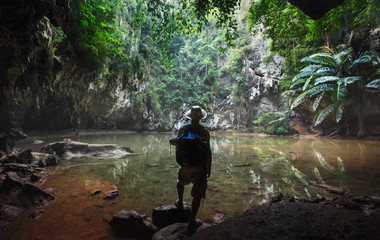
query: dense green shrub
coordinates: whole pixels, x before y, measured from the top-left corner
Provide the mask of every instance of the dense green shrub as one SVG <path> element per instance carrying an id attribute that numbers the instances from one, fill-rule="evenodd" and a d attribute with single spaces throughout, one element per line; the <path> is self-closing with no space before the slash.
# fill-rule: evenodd
<path id="1" fill-rule="evenodd" d="M 276 112 L 272 113 L 262 113 L 257 119 L 253 121 L 253 127 L 255 131 L 268 133 L 269 134 L 284 135 L 288 135 L 296 133 L 294 129 L 289 125 L 288 118 L 288 113 L 286 112 Z"/>

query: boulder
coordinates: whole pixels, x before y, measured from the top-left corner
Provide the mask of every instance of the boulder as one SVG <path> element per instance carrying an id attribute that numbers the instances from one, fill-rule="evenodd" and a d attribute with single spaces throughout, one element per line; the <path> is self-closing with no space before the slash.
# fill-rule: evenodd
<path id="1" fill-rule="evenodd" d="M 187 234 L 187 223 L 175 223 L 173 224 L 168 226 L 162 229 L 161 229 L 153 235 L 152 240 L 173 240 L 182 239 L 186 238 Z"/>
<path id="2" fill-rule="evenodd" d="M 56 154 L 52 153 L 53 154 L 46 153 L 42 153 L 32 152 L 33 157 L 34 156 L 36 164 L 41 167 L 50 166 L 54 166 L 59 164 L 60 159 Z"/>
<path id="3" fill-rule="evenodd" d="M 183 207 L 184 208 L 177 208 L 173 203 L 172 205 L 160 206 L 153 209 L 152 217 L 153 221 L 154 224 L 159 228 L 163 228 L 172 224 L 177 223 L 186 223 L 189 221 L 190 213 L 190 208 L 186 202 L 184 202 Z"/>
<path id="4" fill-rule="evenodd" d="M 18 163 L 30 164 L 31 163 L 35 160 L 34 156 L 32 155 L 32 151 L 30 147 L 29 149 L 27 149 L 23 151 L 18 155 L 19 161 Z"/>
<path id="5" fill-rule="evenodd" d="M 153 235 L 152 240 L 172 240 L 185 239 L 191 236 L 192 235 L 187 233 L 187 223 L 175 223 L 159 230 Z M 203 230 L 203 229 L 212 226 L 209 224 L 203 223 L 202 226 L 198 227 L 195 232 L 199 232 Z"/>
<path id="6" fill-rule="evenodd" d="M 81 142 L 71 141 L 70 139 L 66 139 L 63 141 L 51 143 L 43 147 L 40 152 L 44 153 L 55 154 L 59 156 L 67 159 L 73 157 L 101 157 L 108 158 L 123 157 L 128 155 L 132 155 L 133 152 L 128 148 L 119 146 L 112 144 L 90 144 Z"/>
<path id="7" fill-rule="evenodd" d="M 11 139 L 9 137 L 0 135 L 0 151 L 4 152 L 4 153 L 8 154 L 12 153 L 12 151 L 15 145 L 14 141 Z"/>
<path id="8" fill-rule="evenodd" d="M 110 224 L 114 230 L 118 233 L 125 234 L 142 237 L 151 239 L 153 235 L 157 230 L 157 228 L 152 222 L 152 220 L 145 215 L 138 214 L 136 211 L 132 210 L 126 211 L 128 210 L 122 210 L 113 216 L 112 221 L 111 219 Z"/>
<path id="9" fill-rule="evenodd" d="M 27 138 L 27 136 L 23 131 L 21 128 L 11 128 L 8 133 L 8 135 L 9 135 L 11 139 L 23 139 Z"/>

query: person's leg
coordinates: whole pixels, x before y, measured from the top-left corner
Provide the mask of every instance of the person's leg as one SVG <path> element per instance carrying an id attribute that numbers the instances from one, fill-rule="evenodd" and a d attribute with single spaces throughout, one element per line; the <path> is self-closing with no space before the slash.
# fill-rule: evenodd
<path id="1" fill-rule="evenodd" d="M 190 220 L 188 221 L 192 222 L 195 222 L 195 219 L 200 206 L 201 200 L 201 198 L 194 197 L 192 200 L 192 204 L 191 209 Z"/>
<path id="2" fill-rule="evenodd" d="M 184 189 L 184 185 L 181 184 L 177 182 L 177 189 L 178 199 L 176 203 L 177 203 L 179 207 L 183 206 L 183 199 Z"/>

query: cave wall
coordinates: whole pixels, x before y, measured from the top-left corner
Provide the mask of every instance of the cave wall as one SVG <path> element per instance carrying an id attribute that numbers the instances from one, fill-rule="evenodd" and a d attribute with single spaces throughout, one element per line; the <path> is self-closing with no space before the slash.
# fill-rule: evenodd
<path id="1" fill-rule="evenodd" d="M 54 76 L 59 67 L 54 55 L 51 50 L 52 30 L 54 26 L 61 26 L 68 31 L 73 23 L 68 5 L 69 0 L 5 0 L 1 1 L 0 16 L 0 27 L 1 31 L 0 40 L 0 64 L 1 68 L 0 77 L 0 95 L 1 99 L 0 108 L 0 130 L 6 130 L 12 127 L 18 127 L 23 121 L 23 116 L 20 116 L 18 109 L 26 107 L 21 105 L 19 99 L 27 100 L 28 108 L 38 109 L 40 104 L 45 96 L 47 90 L 53 83 Z M 27 99 L 23 98 L 28 95 L 31 96 Z M 26 92 L 30 92 L 30 94 L 23 95 Z"/>

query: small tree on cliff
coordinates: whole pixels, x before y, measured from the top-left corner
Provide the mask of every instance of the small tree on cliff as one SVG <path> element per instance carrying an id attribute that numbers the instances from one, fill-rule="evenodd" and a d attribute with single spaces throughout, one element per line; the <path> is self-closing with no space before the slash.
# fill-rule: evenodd
<path id="1" fill-rule="evenodd" d="M 335 123 L 340 122 L 344 117 L 344 112 L 357 111 L 358 126 L 359 130 L 357 136 L 359 137 L 365 135 L 365 120 L 364 116 L 366 96 L 367 91 L 370 89 L 380 90 L 380 79 L 374 79 L 379 77 L 379 59 L 377 54 L 373 52 L 367 52 L 363 53 L 355 60 L 355 54 L 351 48 L 346 48 L 339 52 L 335 52 L 334 50 L 327 47 L 323 47 L 324 52 L 315 54 L 302 59 L 301 62 L 310 63 L 304 68 L 292 79 L 293 85 L 290 86 L 291 91 L 286 92 L 293 94 L 293 100 L 291 106 L 292 110 L 307 100 L 312 100 L 311 110 L 316 112 L 314 123 L 315 126 L 321 124 L 330 114 L 335 113 Z M 322 98 L 329 104 L 321 106 Z"/>

